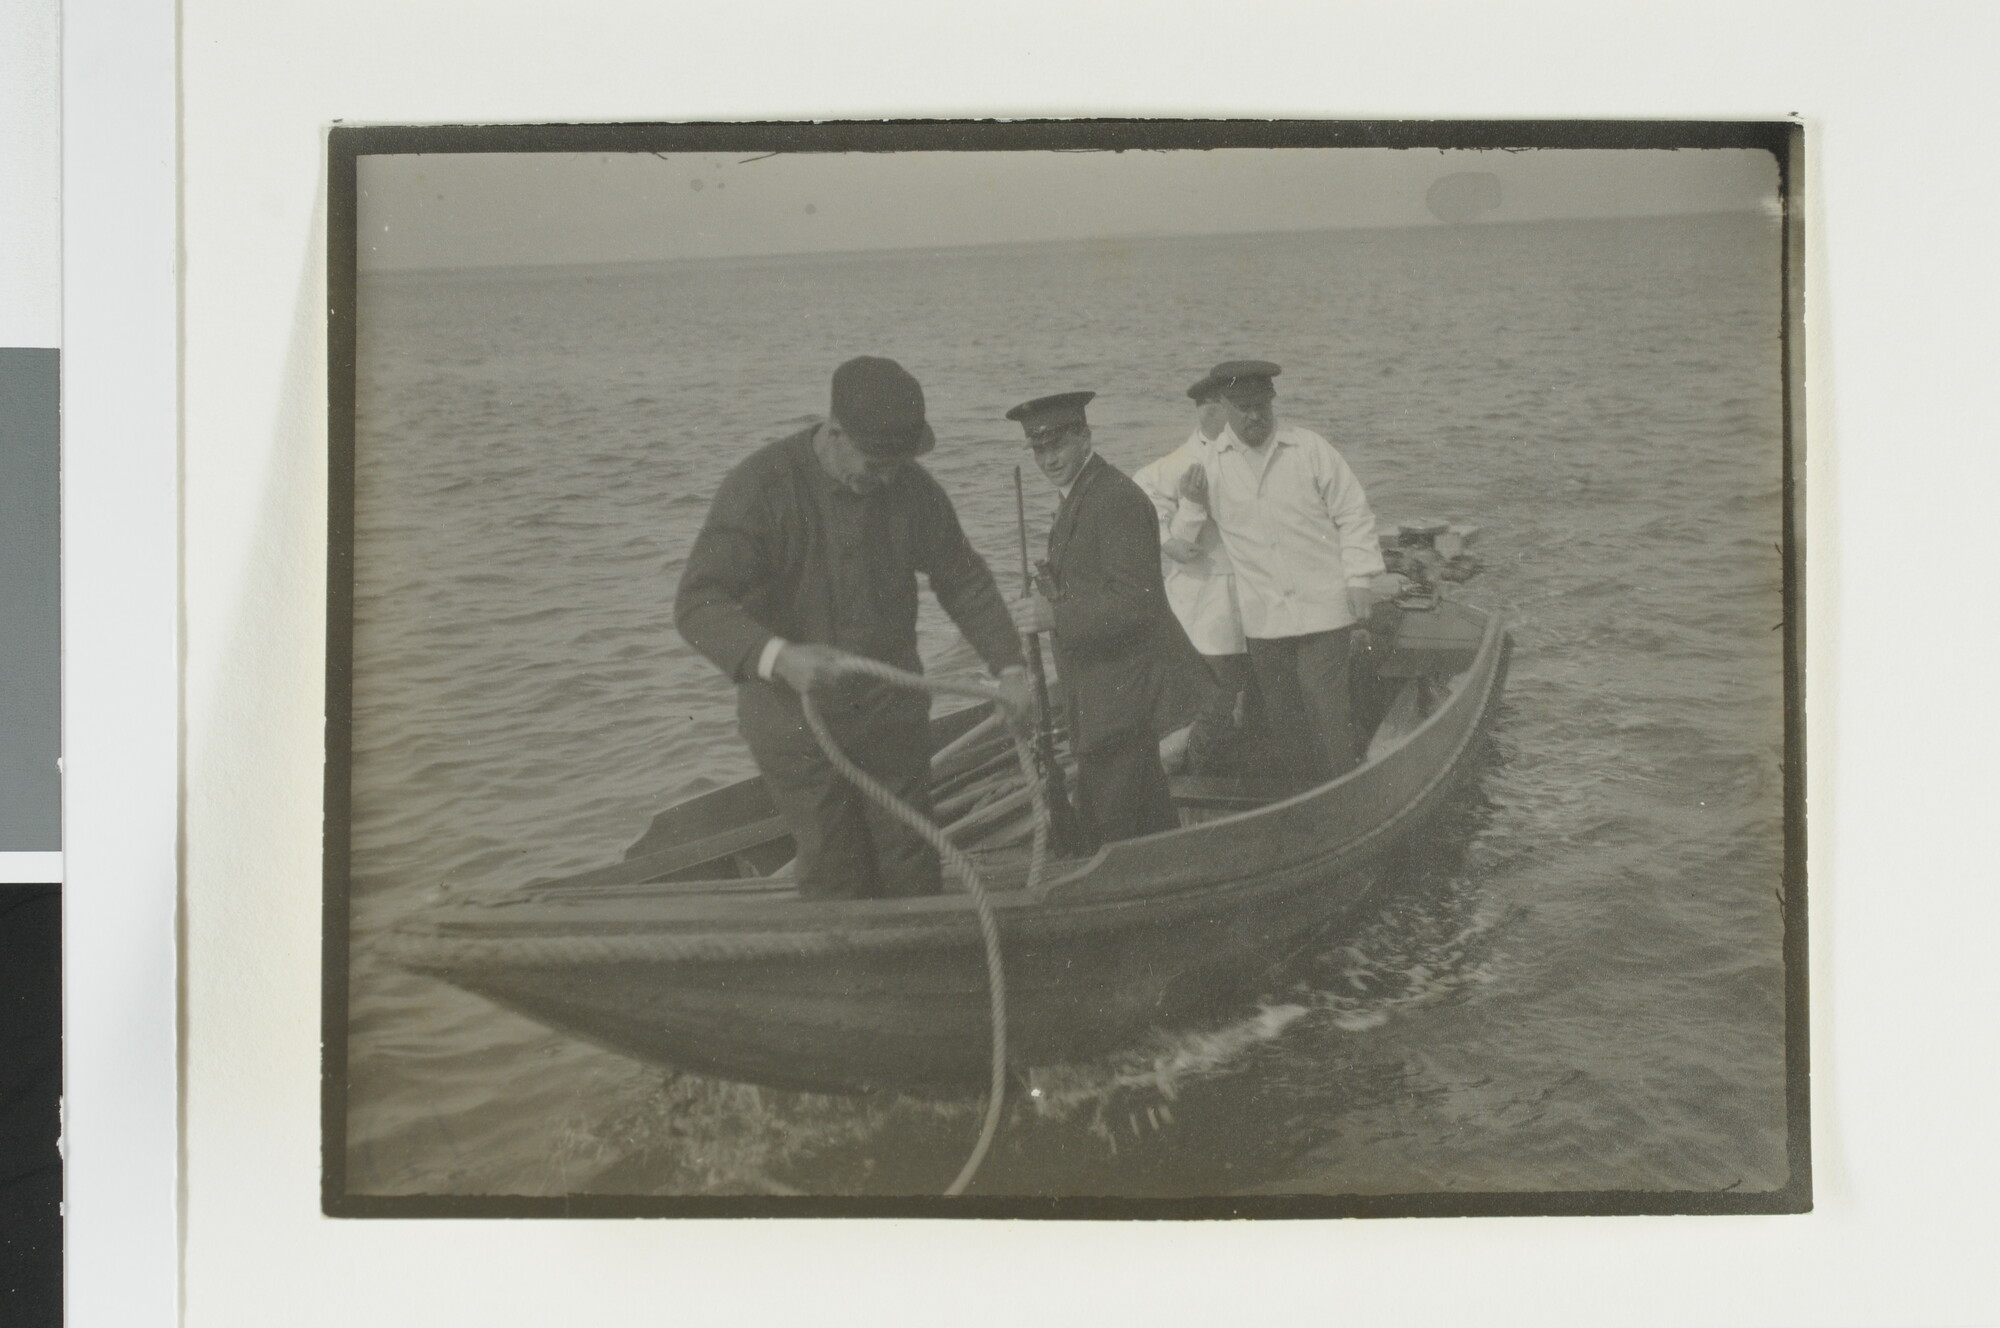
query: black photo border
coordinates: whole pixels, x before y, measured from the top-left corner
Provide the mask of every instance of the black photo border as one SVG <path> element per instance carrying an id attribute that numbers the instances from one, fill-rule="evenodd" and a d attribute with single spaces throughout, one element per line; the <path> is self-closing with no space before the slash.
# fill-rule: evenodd
<path id="1" fill-rule="evenodd" d="M 690 123 L 342 125 L 326 130 L 327 210 L 328 531 L 322 935 L 321 1210 L 329 1218 L 906 1217 L 1170 1220 L 1240 1218 L 1696 1215 L 1795 1214 L 1812 1209 L 1805 796 L 1804 413 L 1805 141 L 1799 122 L 1757 120 L 1386 120 L 1376 121 L 1093 119 Z M 1781 209 L 1783 717 L 1783 935 L 1788 1182 L 1774 1191 L 1587 1191 L 1227 1196 L 1164 1199 L 1106 1196 L 1016 1197 L 865 1196 L 355 1195 L 346 1190 L 349 904 L 359 158 L 386 154 L 711 152 L 1092 151 L 1340 147 L 1423 149 L 1750 149 L 1771 152 L 1777 164 Z"/>

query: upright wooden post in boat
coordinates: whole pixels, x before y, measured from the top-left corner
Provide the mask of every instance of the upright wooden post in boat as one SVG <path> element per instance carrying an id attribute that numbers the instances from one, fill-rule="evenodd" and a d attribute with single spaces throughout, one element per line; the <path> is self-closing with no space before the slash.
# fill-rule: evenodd
<path id="1" fill-rule="evenodd" d="M 1060 855 L 1074 854 L 1081 846 L 1073 807 L 1068 796 L 1065 775 L 1055 753 L 1050 693 L 1037 633 L 1026 633 L 1023 638 L 1035 688 L 1038 715 L 1035 752 L 1040 775 L 1044 778 L 1050 812 L 1050 851 Z M 1024 599 L 1032 595 L 1035 589 L 1029 562 L 1022 470 L 1017 466 L 1014 471 L 1017 506 L 1017 528 Z"/>

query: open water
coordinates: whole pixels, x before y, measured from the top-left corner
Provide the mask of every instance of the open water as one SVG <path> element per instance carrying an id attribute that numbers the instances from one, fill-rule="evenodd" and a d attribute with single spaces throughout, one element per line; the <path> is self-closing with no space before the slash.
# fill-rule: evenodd
<path id="1" fill-rule="evenodd" d="M 1011 469 L 1025 458 L 1004 410 L 1031 395 L 1091 387 L 1098 449 L 1127 471 L 1178 444 L 1192 424 L 1182 388 L 1215 360 L 1255 355 L 1282 362 L 1280 411 L 1340 446 L 1385 522 L 1423 515 L 1479 523 L 1485 571 L 1461 593 L 1507 614 L 1517 645 L 1507 699 L 1475 796 L 1449 820 L 1426 859 L 1397 872 L 1364 922 L 1227 1026 L 1167 1034 L 1112 1061 L 1039 1073 L 1040 1097 L 1019 1100 L 973 1192 L 1153 1195 L 1548 1190 L 1767 1190 L 1786 1182 L 1781 939 L 1780 347 L 1778 223 L 1760 215 L 1717 216 L 1082 243 L 620 266 L 370 275 L 362 281 L 357 495 L 349 1178 L 353 1193 L 909 1193 L 941 1190 L 977 1131 L 976 1106 L 791 1095 L 680 1075 L 606 1053 L 374 958 L 370 943 L 438 886 L 514 882 L 614 861 L 662 806 L 753 771 L 734 733 L 731 688 L 672 631 L 675 581 L 717 481 L 739 458 L 821 410 L 830 369 L 859 352 L 895 356 L 923 380 L 941 445 L 928 460 L 1005 586 L 1017 568 Z M 928 598 L 922 644 L 934 671 L 974 666 Z M 1039 546 L 1055 497 L 1030 469 L 1030 520 Z"/>

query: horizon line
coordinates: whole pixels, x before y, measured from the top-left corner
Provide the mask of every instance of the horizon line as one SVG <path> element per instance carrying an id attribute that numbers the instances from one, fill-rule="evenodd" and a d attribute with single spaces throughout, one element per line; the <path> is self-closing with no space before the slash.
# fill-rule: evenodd
<path id="1" fill-rule="evenodd" d="M 1196 240 L 1238 237 L 1247 239 L 1283 235 L 1322 234 L 1332 232 L 1375 232 L 1425 229 L 1450 230 L 1559 223 L 1592 223 L 1638 221 L 1685 217 L 1756 216 L 1778 221 L 1779 217 L 1764 206 L 1583 216 L 1559 216 L 1450 223 L 1432 219 L 1385 225 L 1340 225 L 1245 231 L 1183 232 L 1130 232 L 1110 235 L 833 249 L 779 250 L 726 254 L 631 258 L 373 266 L 357 260 L 356 276 L 422 273 L 463 273 L 529 269 L 625 267 L 751 260 L 903 254 L 1024 247 L 1028 246 L 1166 240 Z"/>

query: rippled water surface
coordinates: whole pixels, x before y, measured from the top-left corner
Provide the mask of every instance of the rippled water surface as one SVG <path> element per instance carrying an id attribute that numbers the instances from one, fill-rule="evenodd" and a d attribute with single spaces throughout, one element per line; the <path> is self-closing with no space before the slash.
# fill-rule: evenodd
<path id="1" fill-rule="evenodd" d="M 928 461 L 1004 584 L 1016 563 L 1011 469 L 1024 458 L 1007 407 L 1047 392 L 1089 387 L 1098 449 L 1127 471 L 1178 444 L 1191 424 L 1182 388 L 1215 360 L 1255 354 L 1282 362 L 1280 411 L 1340 446 L 1386 521 L 1422 515 L 1479 523 L 1486 570 L 1463 593 L 1506 613 L 1517 644 L 1507 696 L 1475 795 L 1387 882 L 1374 909 L 1231 1024 L 1169 1033 L 1106 1064 L 1042 1068 L 1012 1114 L 974 1192 L 1121 1194 L 1773 1188 L 1786 1182 L 1781 936 L 1780 335 L 1777 224 L 1751 215 L 1087 243 L 630 266 L 366 276 L 361 286 L 353 763 L 349 1186 L 354 1193 L 903 1193 L 941 1190 L 971 1144 L 978 1105 L 800 1096 L 680 1075 L 596 1049 L 373 957 L 370 943 L 438 886 L 522 881 L 613 861 L 665 804 L 753 772 L 734 732 L 731 688 L 672 631 L 673 586 L 717 481 L 738 459 L 821 410 L 831 367 L 859 352 L 895 356 L 923 380 L 940 443 Z M 921 635 L 934 672 L 974 663 L 928 601 Z M 1054 505 L 1029 475 L 1036 543 Z"/>

